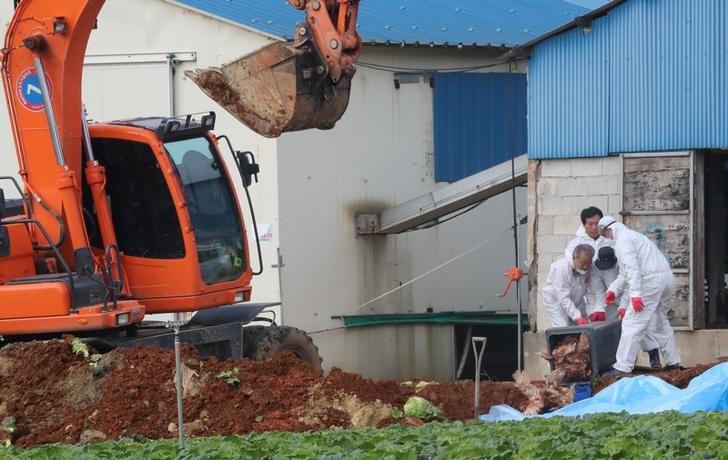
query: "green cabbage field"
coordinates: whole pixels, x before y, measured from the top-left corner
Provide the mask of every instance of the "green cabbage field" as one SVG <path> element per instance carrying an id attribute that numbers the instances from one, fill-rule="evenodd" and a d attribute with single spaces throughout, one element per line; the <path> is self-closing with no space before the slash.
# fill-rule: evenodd
<path id="1" fill-rule="evenodd" d="M 13 447 L 0 448 L 0 459 L 119 459 L 123 458 L 144 459 L 324 459 L 460 459 L 492 458 L 543 459 L 702 458 L 728 459 L 728 412 L 687 414 L 664 412 L 634 417 L 626 414 L 600 414 L 577 418 L 528 419 L 522 422 L 478 423 L 434 423 L 419 427 L 394 426 L 383 429 L 335 430 L 306 433 L 273 432 L 238 436 L 189 439 L 186 450 L 179 451 L 175 440 L 160 440 L 143 443 L 126 440 L 74 446 L 56 444 L 39 446 L 24 450 Z"/>

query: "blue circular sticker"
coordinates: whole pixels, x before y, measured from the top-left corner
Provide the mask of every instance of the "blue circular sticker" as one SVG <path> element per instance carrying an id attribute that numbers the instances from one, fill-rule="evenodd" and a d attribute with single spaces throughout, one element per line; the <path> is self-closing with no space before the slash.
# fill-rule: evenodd
<path id="1" fill-rule="evenodd" d="M 21 73 L 18 79 L 16 87 L 17 95 L 20 102 L 25 108 L 31 111 L 39 111 L 43 110 L 44 106 L 43 98 L 38 76 L 35 68 L 28 68 Z M 52 96 L 52 88 L 50 80 L 46 76 L 46 81 L 49 93 L 49 97 Z"/>

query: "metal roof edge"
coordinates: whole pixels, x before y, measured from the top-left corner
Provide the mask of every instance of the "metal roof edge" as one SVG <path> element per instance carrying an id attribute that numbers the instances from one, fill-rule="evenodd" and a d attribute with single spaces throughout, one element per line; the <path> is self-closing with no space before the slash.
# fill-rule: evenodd
<path id="1" fill-rule="evenodd" d="M 221 16 L 211 13 L 207 11 L 192 7 L 188 5 L 175 0 L 162 0 L 165 2 L 197 13 L 204 16 L 212 18 L 243 29 L 263 36 L 272 39 L 279 41 L 288 41 L 285 37 L 272 34 L 263 31 L 254 27 L 248 26 L 236 21 L 231 20 Z"/>
<path id="2" fill-rule="evenodd" d="M 515 49 L 519 45 L 506 43 L 482 43 L 474 42 L 470 43 L 458 42 L 422 42 L 418 41 L 408 42 L 403 42 L 399 41 L 395 42 L 386 40 L 381 41 L 375 38 L 367 40 L 363 40 L 361 44 L 370 46 L 383 47 L 432 48 L 437 48 L 446 49 L 451 48 L 466 49 L 493 49 L 504 48 L 510 50 Z M 205 10 L 193 7 L 177 0 L 162 0 L 165 2 L 210 18 L 216 19 L 228 24 L 232 25 L 277 41 L 289 42 L 293 40 L 283 35 L 277 35 L 266 32 L 258 28 L 246 25 L 209 12 Z"/>
<path id="3" fill-rule="evenodd" d="M 487 43 L 481 44 L 474 43 L 466 44 L 458 42 L 430 43 L 399 42 L 370 40 L 371 41 L 363 41 L 362 45 L 374 47 L 397 48 L 431 48 L 446 49 L 450 48 L 467 49 L 505 49 L 509 50 L 514 49 L 516 45 Z"/>
<path id="4" fill-rule="evenodd" d="M 611 10 L 619 6 L 629 0 L 611 0 L 610 2 L 584 15 L 576 17 L 571 21 L 528 42 L 522 45 L 515 47 L 501 57 L 507 61 L 525 57 L 530 58 L 532 48 L 537 44 L 550 38 L 572 29 L 576 27 L 586 25 L 592 21 L 607 14 Z"/>

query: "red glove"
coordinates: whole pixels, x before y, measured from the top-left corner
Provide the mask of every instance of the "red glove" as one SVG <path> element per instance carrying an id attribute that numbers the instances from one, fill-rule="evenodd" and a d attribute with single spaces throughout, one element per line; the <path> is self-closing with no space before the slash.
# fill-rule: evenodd
<path id="1" fill-rule="evenodd" d="M 616 303 L 616 295 L 613 291 L 609 290 L 608 289 L 605 296 L 605 300 L 608 305 L 612 305 Z"/>
<path id="2" fill-rule="evenodd" d="M 602 321 L 606 321 L 606 317 L 604 312 L 593 312 L 589 317 L 589 321 L 591 322 Z"/>
<path id="3" fill-rule="evenodd" d="M 585 319 L 581 317 L 577 319 L 577 324 L 580 325 L 584 325 L 588 324 L 588 320 Z"/>
<path id="4" fill-rule="evenodd" d="M 642 312 L 644 308 L 644 305 L 642 300 L 641 297 L 632 297 L 631 300 L 632 306 L 636 313 L 637 312 Z"/>
<path id="5" fill-rule="evenodd" d="M 626 313 L 626 309 L 622 308 L 619 308 L 618 310 L 618 314 L 620 319 L 624 319 L 624 317 Z"/>

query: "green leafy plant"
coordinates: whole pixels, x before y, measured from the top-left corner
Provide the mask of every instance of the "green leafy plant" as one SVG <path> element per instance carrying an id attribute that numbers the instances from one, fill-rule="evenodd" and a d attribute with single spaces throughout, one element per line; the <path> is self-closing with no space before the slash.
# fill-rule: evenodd
<path id="1" fill-rule="evenodd" d="M 217 374 L 216 378 L 220 379 L 232 386 L 239 386 L 240 382 L 239 378 L 235 377 L 239 374 L 239 368 L 234 368 L 229 370 L 223 371 Z"/>
<path id="2" fill-rule="evenodd" d="M 104 355 L 96 353 L 95 354 L 91 354 L 88 358 L 89 362 L 92 367 L 96 367 Z"/>
<path id="3" fill-rule="evenodd" d="M 404 405 L 404 415 L 408 417 L 417 417 L 425 421 L 432 420 L 441 420 L 444 418 L 444 414 L 441 408 L 437 407 L 427 400 L 421 397 L 415 396 L 411 396 Z"/>
<path id="4" fill-rule="evenodd" d="M 74 337 L 71 342 L 72 352 L 77 355 L 81 355 L 85 358 L 89 358 L 89 350 L 87 345 L 78 338 Z"/>
<path id="5" fill-rule="evenodd" d="M 305 433 L 271 432 L 247 435 L 189 439 L 185 450 L 180 451 L 174 438 L 140 443 L 129 439 L 85 445 L 45 445 L 23 450 L 11 446 L 0 450 L 0 459 L 60 459 L 79 460 L 104 458 L 171 459 L 360 459 L 466 459 L 477 458 L 500 459 L 566 459 L 577 458 L 600 459 L 630 458 L 649 459 L 682 458 L 728 458 L 728 412 L 699 413 L 688 415 L 671 412 L 634 416 L 626 414 L 599 414 L 576 418 L 556 417 L 548 419 L 534 418 L 519 422 L 430 423 L 420 427 L 393 426 L 383 429 L 333 430 Z"/>
<path id="6" fill-rule="evenodd" d="M 16 433 L 17 430 L 15 417 L 9 416 L 4 418 L 0 424 L 0 430 L 4 431 L 5 433 L 12 434 Z"/>

